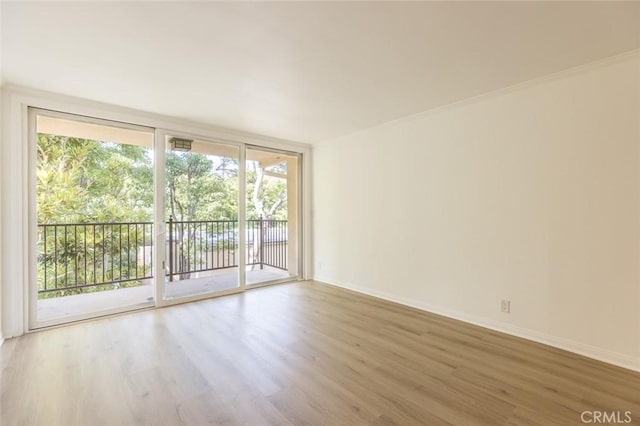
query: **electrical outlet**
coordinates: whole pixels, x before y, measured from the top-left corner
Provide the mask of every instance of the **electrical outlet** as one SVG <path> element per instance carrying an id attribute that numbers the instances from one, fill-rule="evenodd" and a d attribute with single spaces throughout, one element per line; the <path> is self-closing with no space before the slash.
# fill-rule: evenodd
<path id="1" fill-rule="evenodd" d="M 504 298 L 501 302 L 501 312 L 504 313 L 510 313 L 510 300 L 504 300 Z"/>

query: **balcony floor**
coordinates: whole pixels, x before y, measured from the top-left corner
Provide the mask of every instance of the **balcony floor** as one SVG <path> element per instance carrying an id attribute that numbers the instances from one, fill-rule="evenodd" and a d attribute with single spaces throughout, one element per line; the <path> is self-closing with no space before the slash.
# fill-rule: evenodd
<path id="1" fill-rule="evenodd" d="M 66 319 L 73 320 L 80 316 L 94 314 L 98 316 L 120 308 L 133 307 L 139 307 L 144 304 L 152 304 L 154 299 L 152 282 L 150 278 L 139 286 L 99 292 L 90 293 L 38 300 L 37 314 L 39 322 L 58 321 Z M 200 294 L 217 292 L 232 289 L 238 287 L 238 267 L 202 273 L 192 273 L 191 278 L 178 281 L 167 282 L 165 291 L 168 299 L 172 299 Z M 248 286 L 271 281 L 289 278 L 290 274 L 286 271 L 270 267 L 264 265 L 264 269 L 246 270 L 246 280 Z"/>

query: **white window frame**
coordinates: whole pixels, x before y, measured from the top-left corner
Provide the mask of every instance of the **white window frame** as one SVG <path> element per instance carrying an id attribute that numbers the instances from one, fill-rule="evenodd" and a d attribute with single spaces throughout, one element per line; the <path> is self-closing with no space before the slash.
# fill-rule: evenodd
<path id="1" fill-rule="evenodd" d="M 80 116 L 94 117 L 111 122 L 129 123 L 173 134 L 188 135 L 198 139 L 240 144 L 243 160 L 245 147 L 251 145 L 300 153 L 304 162 L 301 175 L 302 187 L 300 233 L 301 242 L 300 249 L 300 280 L 310 279 L 312 262 L 311 255 L 311 145 L 273 138 L 211 126 L 97 102 L 40 91 L 16 87 L 2 87 L 2 119 L 0 155 L 0 194 L 2 198 L 0 224 L 2 238 L 0 251 L 1 257 L 0 284 L 2 288 L 2 337 L 7 338 L 17 336 L 29 331 L 30 318 L 29 285 L 32 280 L 32 228 L 35 218 L 35 194 L 33 190 L 32 155 L 29 127 L 29 108 L 53 111 Z M 181 304 L 190 299 L 180 299 Z"/>

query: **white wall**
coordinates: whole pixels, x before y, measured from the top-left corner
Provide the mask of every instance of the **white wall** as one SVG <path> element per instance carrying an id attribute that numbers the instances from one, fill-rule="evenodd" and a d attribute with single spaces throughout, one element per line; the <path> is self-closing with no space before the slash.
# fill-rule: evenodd
<path id="1" fill-rule="evenodd" d="M 2 160 L 2 113 L 2 91 L 1 89 L 3 84 L 2 61 L 2 33 L 0 28 L 0 165 Z M 4 340 L 3 336 L 2 317 L 2 277 L 2 232 L 0 228 L 0 346 Z M 2 223 L 2 199 L 0 196 L 0 223 Z M 2 4 L 0 1 L 0 25 L 2 21 Z M 0 192 L 2 187 L 2 179 L 0 175 Z"/>
<path id="2" fill-rule="evenodd" d="M 2 257 L 2 230 L 0 225 L 0 345 L 4 342 L 3 334 L 2 319 Z M 3 135 L 2 130 L 3 117 L 2 112 L 2 82 L 1 61 L 0 63 L 0 165 L 2 162 L 2 139 Z M 2 208 L 3 202 L 2 197 L 0 197 L 0 224 L 2 223 Z M 2 173 L 0 173 L 0 192 L 1 194 L 2 182 Z M 0 8 L 1 11 L 1 5 Z"/>
<path id="3" fill-rule="evenodd" d="M 314 238 L 315 278 L 561 347 L 635 369 L 640 369 L 640 56 L 637 52 L 426 113 L 421 114 L 319 144 L 314 150 Z M 511 314 L 500 313 L 500 299 L 511 299 Z"/>

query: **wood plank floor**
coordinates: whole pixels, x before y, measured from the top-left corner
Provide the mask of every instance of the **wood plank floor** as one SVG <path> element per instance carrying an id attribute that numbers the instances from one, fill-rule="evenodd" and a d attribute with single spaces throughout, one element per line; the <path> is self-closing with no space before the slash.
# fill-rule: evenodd
<path id="1" fill-rule="evenodd" d="M 104 319 L 35 333 L 6 341 L 0 349 L 1 385 L 0 418 L 1 425 L 186 425 L 215 424 L 336 425 L 340 424 L 405 425 L 417 424 L 492 425 L 554 425 L 581 424 L 581 411 L 621 411 L 631 411 L 632 424 L 640 424 L 640 374 L 549 347 L 322 284 L 307 282 L 256 289 L 242 294 Z"/>

